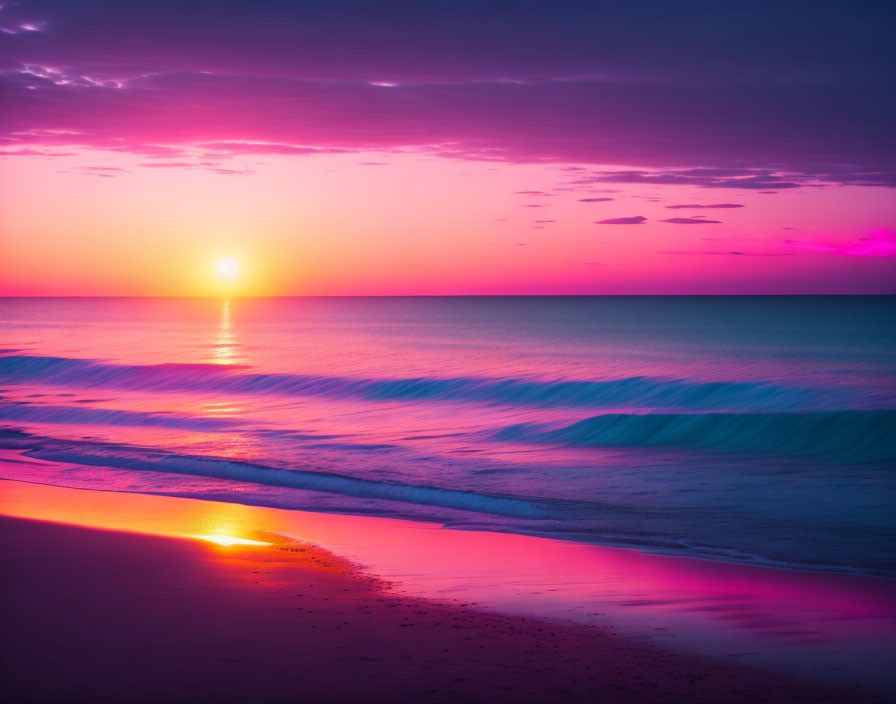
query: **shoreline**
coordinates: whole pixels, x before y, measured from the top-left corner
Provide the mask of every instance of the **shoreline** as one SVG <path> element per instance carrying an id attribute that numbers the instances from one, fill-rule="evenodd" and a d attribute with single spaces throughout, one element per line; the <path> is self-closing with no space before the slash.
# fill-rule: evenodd
<path id="1" fill-rule="evenodd" d="M 385 592 L 381 581 L 362 574 L 348 562 L 316 546 L 220 546 L 206 542 L 4 517 L 0 519 L 4 574 L 3 691 L 16 702 L 269 701 L 478 701 L 537 702 L 562 694 L 567 701 L 627 701 L 745 702 L 765 698 L 798 702 L 875 701 L 858 689 L 813 686 L 747 667 L 710 663 L 602 632 L 598 628 L 486 612 Z"/>
<path id="2" fill-rule="evenodd" d="M 55 583 L 104 590 L 104 575 L 144 560 L 137 544 L 145 540 L 163 541 L 171 561 L 158 557 L 150 574 L 170 593 L 188 591 L 201 607 L 205 589 L 230 591 L 229 601 L 246 606 L 260 577 L 237 576 L 239 570 L 265 574 L 270 566 L 283 577 L 265 598 L 277 604 L 269 638 L 286 638 L 282 623 L 294 621 L 295 612 L 319 612 L 347 598 L 363 601 L 368 609 L 414 607 L 399 629 L 429 634 L 401 657 L 411 661 L 444 637 L 441 626 L 461 617 L 470 626 L 491 628 L 484 643 L 503 643 L 536 624 L 562 636 L 570 650 L 556 653 L 552 671 L 584 688 L 582 663 L 589 665 L 604 688 L 588 693 L 605 699 L 623 681 L 628 702 L 648 679 L 654 692 L 667 690 L 684 675 L 668 672 L 649 679 L 673 660 L 689 671 L 724 672 L 739 684 L 706 695 L 706 701 L 741 701 L 731 691 L 757 692 L 752 682 L 771 683 L 782 692 L 814 692 L 811 701 L 821 701 L 836 689 L 838 700 L 875 701 L 875 694 L 896 688 L 885 662 L 896 624 L 896 585 L 890 580 L 739 565 L 509 534 L 445 530 L 438 524 L 267 508 L 163 496 L 72 489 L 4 480 L 0 484 L 0 513 L 4 527 L 21 519 L 44 525 L 57 542 L 90 546 L 98 533 L 118 536 L 114 563 L 92 555 L 93 571 L 80 572 L 69 554 L 54 549 L 51 559 L 40 560 L 41 540 L 27 540 L 27 551 L 18 548 L 21 527 L 3 531 L 3 559 L 25 560 L 26 567 L 9 565 L 6 574 L 30 574 L 31 584 Z M 348 630 L 388 646 L 390 629 L 372 628 L 355 607 L 339 621 L 308 625 L 311 636 L 341 637 Z M 483 650 L 498 651 L 489 662 L 496 671 L 542 660 L 546 639 L 532 633 L 529 651 L 507 659 L 504 645 L 468 651 L 470 662 L 483 662 Z M 305 580 L 307 569 L 330 565 L 326 578 L 348 581 L 325 598 L 282 587 Z M 159 599 L 135 576 L 127 585 L 134 612 Z M 211 559 L 226 570 L 202 583 L 176 581 Z M 444 649 L 430 652 L 427 666 L 435 673 L 461 666 L 461 661 L 446 665 Z M 503 695 L 488 688 L 485 678 L 469 691 Z M 518 669 L 516 680 L 529 682 L 532 674 Z M 232 614 L 218 613 L 211 622 L 226 622 Z M 648 663 L 643 672 L 631 669 L 642 660 Z M 82 601 L 94 602 L 93 592 L 83 592 Z M 233 537 L 251 544 L 227 545 Z M 341 668 L 358 664 L 340 658 Z M 461 673 L 459 682 L 474 681 Z"/>
<path id="3" fill-rule="evenodd" d="M 437 519 L 423 516 L 405 517 L 360 512 L 331 510 L 318 512 L 312 508 L 293 507 L 272 501 L 257 500 L 253 497 L 239 503 L 234 499 L 221 498 L 213 493 L 210 498 L 188 493 L 157 493 L 111 488 L 100 488 L 93 483 L 81 485 L 66 483 L 38 482 L 29 477 L 28 470 L 30 466 L 73 468 L 84 466 L 70 458 L 48 460 L 31 453 L 30 449 L 23 447 L 2 446 L 0 450 L 0 465 L 4 468 L 0 481 L 4 481 L 82 491 L 167 497 L 235 504 L 265 510 L 282 511 L 308 514 L 321 513 L 332 515 L 437 525 L 453 530 L 473 532 L 490 532 L 591 546 L 600 549 L 625 550 L 658 556 L 758 568 L 839 575 L 896 581 L 896 571 L 878 567 L 857 567 L 839 564 L 816 563 L 792 560 L 779 560 L 743 553 L 739 556 L 727 554 L 725 549 L 709 547 L 707 552 L 664 547 L 648 543 L 633 544 L 625 541 L 602 540 L 592 541 L 574 532 L 543 533 L 512 527 L 506 530 L 501 528 L 442 524 Z M 247 480 L 229 480 L 239 485 L 254 483 Z M 15 466 L 25 467 L 17 472 Z M 134 468 L 122 468 L 126 472 Z M 266 485 L 277 489 L 277 485 Z"/>

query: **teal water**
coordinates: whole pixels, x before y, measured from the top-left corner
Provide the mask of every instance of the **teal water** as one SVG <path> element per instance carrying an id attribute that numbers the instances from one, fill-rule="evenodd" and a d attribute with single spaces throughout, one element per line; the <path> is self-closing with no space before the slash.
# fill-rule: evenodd
<path id="1" fill-rule="evenodd" d="M 497 298 L 191 299 L 0 299 L 0 444 L 44 463 L 4 465 L 7 477 L 77 487 L 177 495 L 272 506 L 439 521 L 451 527 L 516 532 L 725 560 L 896 576 L 894 492 L 896 459 L 896 308 L 892 297 L 690 297 Z"/>

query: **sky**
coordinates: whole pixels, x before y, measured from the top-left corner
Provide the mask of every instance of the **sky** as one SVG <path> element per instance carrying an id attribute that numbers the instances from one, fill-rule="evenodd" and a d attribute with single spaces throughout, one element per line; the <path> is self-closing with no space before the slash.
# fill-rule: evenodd
<path id="1" fill-rule="evenodd" d="M 221 295 L 685 294 L 896 293 L 896 52 L 891 35 L 896 6 L 888 2 L 632 2 L 391 2 L 26 0 L 0 0 L 0 295 Z M 224 281 L 214 267 L 223 256 L 239 261 L 240 276 Z"/>

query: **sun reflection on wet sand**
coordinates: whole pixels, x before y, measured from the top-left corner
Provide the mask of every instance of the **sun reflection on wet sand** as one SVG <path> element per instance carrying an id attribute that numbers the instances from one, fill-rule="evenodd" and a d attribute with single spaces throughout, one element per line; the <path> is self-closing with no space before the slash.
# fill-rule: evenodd
<path id="1" fill-rule="evenodd" d="M 220 533 L 209 535 L 196 535 L 191 537 L 213 543 L 223 547 L 240 546 L 270 546 L 274 544 L 270 542 L 261 541 L 238 537 Z"/>

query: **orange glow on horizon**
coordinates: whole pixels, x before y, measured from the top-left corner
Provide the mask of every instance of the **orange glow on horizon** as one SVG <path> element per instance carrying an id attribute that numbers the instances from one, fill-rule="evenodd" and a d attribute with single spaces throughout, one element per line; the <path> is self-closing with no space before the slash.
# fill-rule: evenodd
<path id="1" fill-rule="evenodd" d="M 781 240 L 796 237 L 848 243 L 891 220 L 891 205 L 884 189 L 842 186 L 833 200 L 823 188 L 771 196 L 737 190 L 725 197 L 744 206 L 726 211 L 720 224 L 698 227 L 669 224 L 667 204 L 705 202 L 708 196 L 687 185 L 624 184 L 603 202 L 591 202 L 589 189 L 572 191 L 562 164 L 514 164 L 438 159 L 420 154 L 370 154 L 370 158 L 389 160 L 374 171 L 356 154 L 330 154 L 294 159 L 277 155 L 258 157 L 252 173 L 225 176 L 201 170 L 146 168 L 140 158 L 101 150 L 84 150 L 51 158 L 21 156 L 0 162 L 7 206 L 0 213 L 0 296 L 173 296 L 490 295 L 619 293 L 818 292 L 844 288 L 874 291 L 892 278 L 893 257 L 847 257 L 801 251 L 798 257 Z M 633 227 L 594 224 L 602 219 L 643 214 L 647 221 Z M 791 256 L 686 256 L 703 250 L 782 254 Z M 91 178 L 75 168 L 86 164 L 116 170 L 113 178 Z M 799 234 L 781 233 L 782 223 Z"/>

